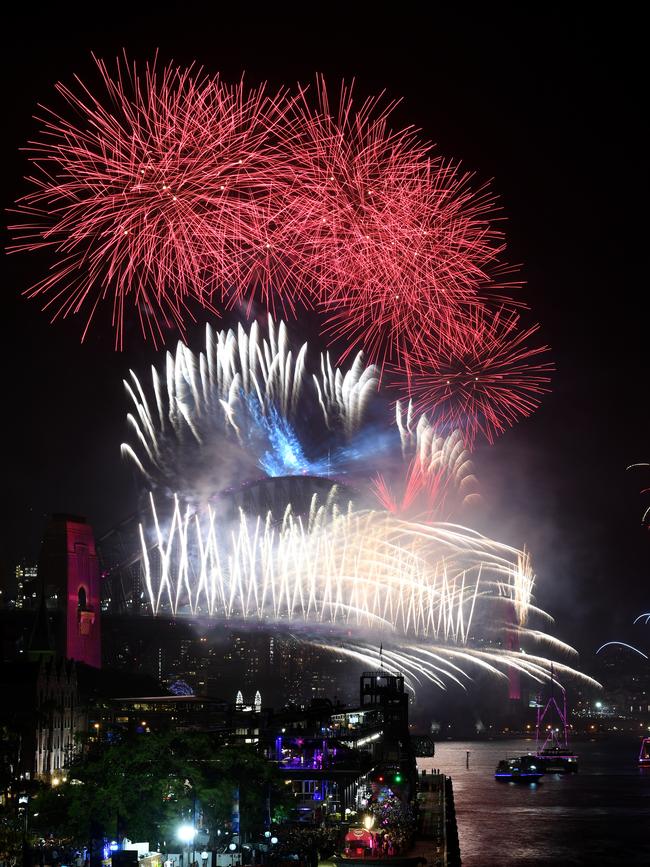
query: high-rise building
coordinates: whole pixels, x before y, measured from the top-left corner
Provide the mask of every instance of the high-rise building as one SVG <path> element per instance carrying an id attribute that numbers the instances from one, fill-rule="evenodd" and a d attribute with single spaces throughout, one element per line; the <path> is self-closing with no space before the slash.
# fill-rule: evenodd
<path id="1" fill-rule="evenodd" d="M 331 696 L 347 703 L 356 701 L 354 676 L 362 667 L 336 648 L 325 650 L 290 632 L 282 626 L 252 623 L 247 625 L 176 618 L 135 617 L 108 613 L 104 617 L 111 622 L 103 641 L 104 666 L 155 677 L 166 689 L 178 681 L 185 682 L 196 696 L 231 696 L 241 689 L 248 703 L 252 702 L 256 691 L 260 689 L 264 696 L 272 694 L 275 704 L 302 704 L 316 698 Z"/>
<path id="2" fill-rule="evenodd" d="M 37 603 L 38 593 L 37 578 L 38 580 L 38 569 L 36 565 L 32 564 L 28 564 L 23 561 L 17 565 L 15 569 L 16 587 L 15 608 L 35 608 Z"/>

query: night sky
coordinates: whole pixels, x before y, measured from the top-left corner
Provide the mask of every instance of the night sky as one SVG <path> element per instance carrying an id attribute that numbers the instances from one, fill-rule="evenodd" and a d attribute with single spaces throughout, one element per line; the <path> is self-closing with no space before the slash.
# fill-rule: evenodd
<path id="1" fill-rule="evenodd" d="M 649 330 L 645 259 L 648 197 L 641 35 L 633 23 L 541 10 L 476 16 L 446 13 L 430 4 L 399 3 L 378 12 L 380 4 L 310 4 L 311 14 L 283 12 L 281 3 L 261 14 L 254 4 L 237 16 L 172 3 L 147 15 L 106 7 L 100 19 L 26 16 L 7 30 L 3 51 L 5 208 L 25 189 L 26 163 L 18 150 L 37 129 L 32 117 L 37 102 L 54 103 L 54 81 L 70 82 L 74 73 L 96 83 L 90 50 L 111 61 L 124 46 L 132 59 L 144 62 L 158 47 L 162 61 L 196 62 L 232 81 L 244 71 L 250 84 L 310 82 L 319 70 L 331 81 L 356 77 L 360 96 L 386 89 L 389 97 L 403 97 L 393 125 L 416 124 L 444 155 L 458 158 L 481 179 L 493 179 L 506 215 L 510 261 L 523 263 L 524 295 L 557 364 L 552 391 L 535 415 L 477 454 L 476 462 L 489 517 L 484 526 L 500 540 L 530 547 L 537 568 L 539 601 L 557 616 L 556 634 L 582 650 L 582 668 L 593 666 L 593 651 L 605 640 L 626 638 L 650 647 L 650 627 L 630 626 L 636 614 L 650 609 L 650 534 L 640 526 L 644 503 L 638 491 L 650 478 L 625 472 L 626 464 L 650 458 L 647 337 Z M 5 353 L 3 375 L 5 454 L 1 559 L 7 575 L 18 557 L 34 558 L 46 516 L 54 510 L 86 514 L 99 535 L 134 511 L 132 475 L 119 458 L 126 408 L 121 380 L 130 366 L 142 372 L 161 355 L 142 343 L 135 325 L 127 336 L 128 350 L 115 354 L 110 326 L 98 325 L 80 346 L 81 318 L 50 326 L 36 302 L 23 299 L 19 292 L 45 274 L 47 256 L 4 256 Z M 352 7 L 366 10 L 354 20 L 348 17 Z"/>

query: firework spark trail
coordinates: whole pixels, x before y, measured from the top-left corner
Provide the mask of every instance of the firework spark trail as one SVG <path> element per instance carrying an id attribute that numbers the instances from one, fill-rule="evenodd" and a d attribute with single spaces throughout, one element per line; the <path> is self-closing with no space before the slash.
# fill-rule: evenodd
<path id="1" fill-rule="evenodd" d="M 650 505 L 643 513 L 641 521 L 642 525 L 650 529 Z M 629 465 L 626 469 L 629 470 L 639 468 L 650 469 L 650 463 L 644 462 L 640 462 Z M 641 495 L 646 495 L 650 493 L 650 487 L 646 487 L 641 490 Z"/>
<path id="2" fill-rule="evenodd" d="M 385 513 L 340 511 L 331 502 L 320 505 L 314 495 L 308 520 L 295 515 L 289 505 L 281 521 L 240 513 L 240 522 L 229 529 L 221 525 L 210 506 L 201 516 L 177 500 L 165 531 L 151 496 L 152 527 L 151 536 L 141 529 L 146 587 L 153 614 L 165 612 L 221 618 L 352 627 L 371 633 L 467 644 L 475 627 L 501 634 L 510 627 L 497 616 L 501 599 L 518 605 L 522 567 L 529 563 L 527 555 L 465 528 L 446 524 L 424 525 L 399 520 Z M 518 636 L 550 645 L 559 652 L 570 653 L 573 649 L 543 632 L 520 627 Z M 533 579 L 530 575 L 524 582 L 531 589 Z"/>
<path id="3" fill-rule="evenodd" d="M 316 645 L 323 650 L 352 658 L 371 668 L 381 668 L 391 674 L 404 676 L 406 686 L 414 693 L 427 681 L 442 689 L 446 689 L 448 680 L 466 690 L 472 678 L 460 665 L 486 672 L 507 681 L 507 671 L 514 670 L 525 675 L 538 683 L 557 681 L 558 675 L 577 679 L 585 685 L 600 688 L 600 684 L 592 678 L 579 672 L 567 665 L 542 657 L 495 649 L 484 651 L 473 648 L 459 648 L 429 643 L 409 644 L 397 651 L 378 650 L 376 646 L 349 641 L 344 645 L 334 641 L 329 642 L 321 641 Z"/>
<path id="4" fill-rule="evenodd" d="M 284 322 L 275 323 L 269 315 L 265 337 L 256 321 L 249 327 L 215 333 L 208 324 L 204 351 L 196 355 L 184 344 L 179 342 L 175 354 L 167 353 L 163 372 L 152 368 L 150 397 L 133 370 L 124 385 L 134 409 L 126 418 L 135 436 L 134 442 L 122 444 L 122 451 L 151 485 L 162 479 L 175 491 L 187 491 L 198 472 L 190 467 L 194 455 L 201 472 L 217 477 L 220 464 L 238 462 L 250 472 L 256 468 L 272 476 L 323 473 L 329 457 L 308 458 L 296 432 L 294 421 L 300 410 L 304 413 L 305 388 L 313 382 L 314 390 L 306 399 L 318 400 L 335 448 L 352 439 L 364 422 L 370 400 L 378 387 L 374 366 L 366 367 L 359 355 L 346 373 L 332 366 L 327 355 L 321 357 L 321 376 L 306 377 L 307 342 L 294 354 Z"/>
<path id="5" fill-rule="evenodd" d="M 358 431 L 364 418 L 367 407 L 372 395 L 378 391 L 379 383 L 376 369 L 373 364 L 365 368 L 362 352 L 357 355 L 350 369 L 344 375 L 338 367 L 333 368 L 330 361 L 329 353 L 321 354 L 320 377 L 314 375 L 313 380 L 317 390 L 319 402 L 327 427 L 331 430 L 341 425 L 348 440 Z"/>
<path id="6" fill-rule="evenodd" d="M 399 375 L 419 412 L 436 410 L 447 429 L 463 429 L 470 446 L 479 432 L 489 440 L 535 409 L 547 387 L 549 366 L 534 359 L 541 350 L 525 346 L 535 329 L 521 328 L 516 309 L 525 305 L 507 295 L 517 284 L 501 258 L 504 247 L 493 194 L 456 165 L 437 156 L 412 127 L 393 131 L 388 124 L 395 105 L 377 97 L 356 105 L 350 88 L 343 86 L 333 105 L 322 77 L 310 90 L 268 92 L 229 85 L 192 68 L 146 66 L 143 76 L 126 58 L 112 73 L 101 59 L 96 61 L 107 100 L 106 105 L 78 80 L 76 88 L 56 87 L 75 119 L 48 110 L 39 137 L 26 148 L 36 171 L 28 180 L 32 190 L 19 200 L 10 251 L 49 249 L 56 258 L 48 276 L 25 292 L 42 299 L 54 318 L 85 314 L 84 338 L 97 309 L 110 304 L 119 348 L 132 315 L 157 344 L 174 325 L 182 333 L 198 305 L 213 313 L 238 307 L 250 315 L 259 301 L 270 313 L 295 316 L 316 306 L 326 316 L 322 332 L 331 340 L 347 341 L 338 361 L 361 350 L 382 377 L 387 366 Z"/>
<path id="7" fill-rule="evenodd" d="M 454 431 L 446 437 L 440 437 L 425 415 L 419 416 L 416 423 L 411 401 L 404 410 L 401 401 L 396 401 L 396 422 L 401 440 L 403 457 L 408 463 L 406 472 L 397 485 L 390 483 L 383 474 L 379 474 L 372 480 L 372 488 L 383 508 L 391 512 L 405 516 L 410 515 L 429 520 L 445 521 L 461 511 L 465 505 L 479 501 L 478 485 L 469 453 L 465 448 L 463 434 L 459 431 Z"/>
<path id="8" fill-rule="evenodd" d="M 231 86 L 191 68 L 146 66 L 144 76 L 125 57 L 112 74 L 102 60 L 95 59 L 106 95 L 105 105 L 79 80 L 75 91 L 60 83 L 56 89 L 74 113 L 74 121 L 47 109 L 40 137 L 26 148 L 37 173 L 28 179 L 34 188 L 17 203 L 24 222 L 13 226 L 15 250 L 53 249 L 59 258 L 51 274 L 26 293 L 45 297 L 55 319 L 86 310 L 86 332 L 98 305 L 108 299 L 112 304 L 117 347 L 122 347 L 127 309 L 132 305 L 144 331 L 150 332 L 155 342 L 163 342 L 163 329 L 173 323 L 182 331 L 192 315 L 187 304 L 193 299 L 211 308 L 239 276 L 234 264 L 237 241 L 250 249 L 248 256 L 266 257 L 266 246 L 245 228 L 256 221 L 257 201 L 268 197 L 278 181 L 271 148 L 265 145 L 291 104 L 284 91 L 268 96 L 264 89 L 245 91 L 243 84 Z"/>
<path id="9" fill-rule="evenodd" d="M 511 596 L 510 590 L 513 586 L 515 591 L 514 600 L 514 606 L 518 621 L 521 626 L 526 626 L 535 580 L 530 553 L 525 549 L 517 554 L 517 562 L 513 564 L 511 575 L 507 587 L 506 595 Z"/>
<path id="10" fill-rule="evenodd" d="M 502 627 L 502 633 L 513 633 L 517 639 L 517 646 L 521 645 L 522 641 L 527 639 L 531 642 L 544 645 L 567 656 L 578 656 L 577 651 L 565 642 L 550 634 L 542 631 L 526 628 L 516 628 Z"/>
<path id="11" fill-rule="evenodd" d="M 607 642 L 602 645 L 597 649 L 596 654 L 600 653 L 603 649 L 609 646 L 619 646 L 631 650 L 641 656 L 647 660 L 649 656 L 637 648 L 627 643 L 620 641 L 615 640 Z"/>
<path id="12" fill-rule="evenodd" d="M 480 584 L 481 569 L 501 572 L 503 557 L 489 556 L 480 563 L 467 546 L 478 539 L 447 527 L 423 528 L 427 539 L 414 537 L 410 546 L 402 544 L 404 532 L 399 523 L 380 513 L 339 512 L 313 501 L 311 515 L 307 524 L 288 507 L 280 526 L 271 517 L 246 517 L 242 512 L 239 525 L 224 534 L 211 507 L 201 520 L 176 500 L 168 531 L 164 533 L 152 497 L 151 504 L 154 534 L 143 557 L 150 603 L 154 614 L 165 609 L 217 616 L 296 621 L 340 622 L 464 641 Z M 220 549 L 217 539 L 229 538 L 226 551 Z"/>
<path id="13" fill-rule="evenodd" d="M 494 198 L 486 187 L 472 189 L 472 177 L 452 164 L 432 155 L 430 144 L 420 141 L 413 127 L 392 132 L 388 125 L 395 103 L 382 104 L 382 96 L 355 106 L 351 88 L 342 87 L 334 107 L 322 77 L 317 83 L 315 102 L 303 92 L 292 109 L 290 138 L 291 164 L 296 170 L 296 187 L 311 205 L 296 218 L 312 247 L 302 258 L 310 276 L 316 271 L 320 302 L 328 314 L 327 332 L 345 339 L 349 352 L 361 348 L 382 370 L 387 360 L 397 361 L 399 354 L 426 332 L 446 333 L 464 301 L 479 303 L 477 287 L 491 284 L 490 270 L 503 250 L 502 233 L 489 221 L 494 214 Z"/>
<path id="14" fill-rule="evenodd" d="M 530 415 L 538 406 L 542 395 L 549 391 L 550 374 L 553 369 L 552 363 L 538 360 L 548 347 L 530 347 L 529 342 L 536 332 L 537 326 L 521 331 L 518 316 L 501 312 L 488 316 L 482 311 L 474 310 L 468 321 L 456 333 L 452 342 L 433 351 L 423 343 L 414 348 L 409 359 L 408 382 L 397 385 L 412 399 L 416 411 L 433 415 L 440 430 L 460 429 L 464 432 L 466 444 L 470 447 L 480 433 L 490 442 L 521 418 Z"/>

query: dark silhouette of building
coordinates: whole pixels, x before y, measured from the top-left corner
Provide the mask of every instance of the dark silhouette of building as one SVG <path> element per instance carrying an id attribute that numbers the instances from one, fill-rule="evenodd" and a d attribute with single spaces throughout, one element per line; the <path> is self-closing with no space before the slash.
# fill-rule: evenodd
<path id="1" fill-rule="evenodd" d="M 385 755 L 383 760 L 388 761 L 393 760 L 399 762 L 405 747 L 409 742 L 409 721 L 408 710 L 409 700 L 404 688 L 404 676 L 389 673 L 385 671 L 365 672 L 360 679 L 360 709 L 376 709 L 380 711 Z"/>

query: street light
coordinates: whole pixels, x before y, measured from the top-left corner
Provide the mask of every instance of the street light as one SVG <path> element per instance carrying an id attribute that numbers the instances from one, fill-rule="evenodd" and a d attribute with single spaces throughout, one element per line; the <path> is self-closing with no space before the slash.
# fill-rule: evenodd
<path id="1" fill-rule="evenodd" d="M 364 818 L 363 823 L 365 827 L 368 831 L 373 827 L 375 820 L 373 816 L 368 815 Z"/>
<path id="2" fill-rule="evenodd" d="M 193 825 L 186 823 L 177 828 L 177 839 L 187 846 L 188 852 L 188 867 L 189 867 L 189 849 L 194 840 L 196 834 L 196 830 Z"/>
<path id="3" fill-rule="evenodd" d="M 20 793 L 18 799 L 18 813 L 23 817 L 22 828 L 22 862 L 25 866 L 29 863 L 28 858 L 27 837 L 28 825 L 29 794 L 25 793 Z"/>
<path id="4" fill-rule="evenodd" d="M 186 823 L 180 826 L 177 831 L 177 836 L 180 841 L 186 844 L 189 844 L 193 842 L 196 833 L 196 829 L 191 825 Z"/>

